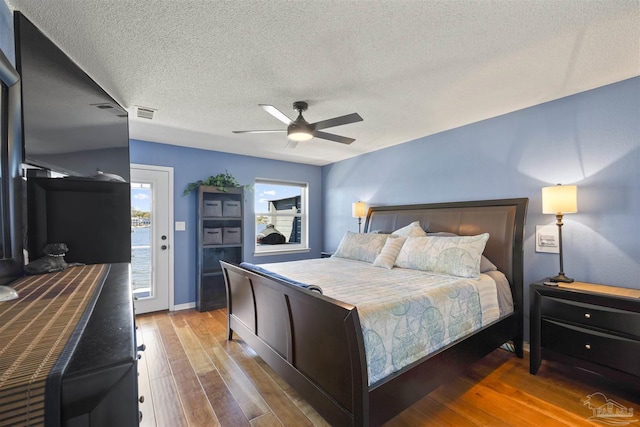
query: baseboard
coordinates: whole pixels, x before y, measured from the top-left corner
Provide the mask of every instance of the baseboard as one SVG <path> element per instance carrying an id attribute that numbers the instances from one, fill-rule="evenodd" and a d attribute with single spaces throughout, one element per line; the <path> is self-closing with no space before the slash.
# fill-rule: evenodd
<path id="1" fill-rule="evenodd" d="M 190 309 L 195 308 L 195 302 L 189 302 L 191 303 L 186 303 L 182 304 L 174 305 L 173 310 L 170 311 L 176 311 Z"/>

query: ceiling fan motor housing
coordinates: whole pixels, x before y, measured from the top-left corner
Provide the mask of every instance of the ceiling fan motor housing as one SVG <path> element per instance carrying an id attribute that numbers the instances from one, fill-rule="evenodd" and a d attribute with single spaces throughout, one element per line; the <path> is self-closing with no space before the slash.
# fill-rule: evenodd
<path id="1" fill-rule="evenodd" d="M 287 134 L 290 139 L 298 141 L 303 141 L 308 140 L 313 138 L 313 127 L 308 123 L 300 116 L 297 120 L 293 121 L 287 128 Z"/>
<path id="2" fill-rule="evenodd" d="M 287 130 L 288 138 L 295 141 L 303 141 L 312 139 L 314 135 L 314 126 L 309 124 L 302 115 L 302 112 L 307 110 L 308 104 L 303 101 L 297 101 L 293 103 L 293 107 L 298 113 L 298 117 L 288 125 Z"/>

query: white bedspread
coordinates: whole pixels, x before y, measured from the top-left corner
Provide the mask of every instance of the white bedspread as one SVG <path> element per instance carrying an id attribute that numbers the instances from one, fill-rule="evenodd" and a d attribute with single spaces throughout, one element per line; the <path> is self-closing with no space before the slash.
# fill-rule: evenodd
<path id="1" fill-rule="evenodd" d="M 373 384 L 409 364 L 498 319 L 499 311 L 496 284 L 488 275 L 482 274 L 479 280 L 433 274 L 422 271 L 398 268 L 389 270 L 372 266 L 372 264 L 340 258 L 323 258 L 281 263 L 261 264 L 263 268 L 301 282 L 321 286 L 325 295 L 357 307 L 363 332 L 367 360 L 369 384 Z"/>

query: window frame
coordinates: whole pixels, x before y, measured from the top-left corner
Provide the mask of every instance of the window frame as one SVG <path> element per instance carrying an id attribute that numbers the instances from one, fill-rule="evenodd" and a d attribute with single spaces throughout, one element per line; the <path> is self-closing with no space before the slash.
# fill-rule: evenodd
<path id="1" fill-rule="evenodd" d="M 260 245 L 254 238 L 254 256 L 258 256 L 277 255 L 293 253 L 302 253 L 310 251 L 309 242 L 309 183 L 266 178 L 256 178 L 254 185 L 255 192 L 254 197 L 253 216 L 255 235 L 258 234 L 257 228 L 259 216 L 283 217 L 299 217 L 301 221 L 300 242 L 275 245 Z M 300 189 L 300 212 L 296 213 L 288 212 L 276 213 L 278 212 L 267 212 L 257 211 L 256 197 L 259 185 L 268 185 L 290 187 L 295 187 Z"/>

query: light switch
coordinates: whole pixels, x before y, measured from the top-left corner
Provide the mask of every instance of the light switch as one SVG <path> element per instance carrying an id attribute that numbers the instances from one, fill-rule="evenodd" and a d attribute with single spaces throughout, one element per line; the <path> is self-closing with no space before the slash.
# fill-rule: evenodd
<path id="1" fill-rule="evenodd" d="M 175 231 L 185 231 L 186 229 L 186 222 L 184 221 L 176 221 L 175 224 Z"/>
<path id="2" fill-rule="evenodd" d="M 555 253 L 559 253 L 559 244 L 558 239 L 559 235 L 557 225 L 551 226 L 536 226 L 536 252 Z"/>

